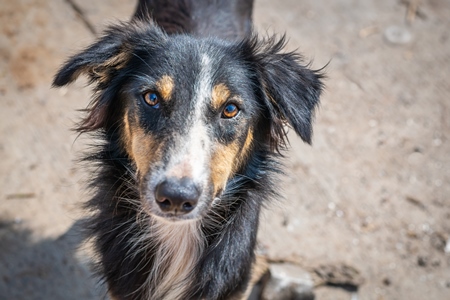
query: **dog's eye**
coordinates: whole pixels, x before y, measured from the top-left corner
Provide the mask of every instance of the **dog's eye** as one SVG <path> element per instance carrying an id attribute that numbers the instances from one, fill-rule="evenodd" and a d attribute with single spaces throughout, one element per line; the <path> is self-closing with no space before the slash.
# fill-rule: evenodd
<path id="1" fill-rule="evenodd" d="M 144 99 L 145 102 L 150 106 L 154 108 L 159 108 L 159 98 L 157 94 L 153 92 L 148 92 L 143 95 Z"/>
<path id="2" fill-rule="evenodd" d="M 224 109 L 222 113 L 222 118 L 233 118 L 237 116 L 239 112 L 239 108 L 234 104 L 227 104 Z"/>

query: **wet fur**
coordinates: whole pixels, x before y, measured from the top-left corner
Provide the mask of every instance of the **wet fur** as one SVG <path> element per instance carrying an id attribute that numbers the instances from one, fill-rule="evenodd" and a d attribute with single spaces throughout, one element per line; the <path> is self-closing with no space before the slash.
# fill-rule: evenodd
<path id="1" fill-rule="evenodd" d="M 251 19 L 252 1 L 149 1 L 140 1 L 134 19 L 128 23 L 111 26 L 98 41 L 66 62 L 54 78 L 54 86 L 63 86 L 73 81 L 81 74 L 86 74 L 95 88 L 94 97 L 85 117 L 76 129 L 80 132 L 92 132 L 101 141 L 84 160 L 94 169 L 91 185 L 94 196 L 85 205 L 93 214 L 87 228 L 94 239 L 98 258 L 98 271 L 106 280 L 111 296 L 117 299 L 237 299 L 243 295 L 248 286 L 255 257 L 254 251 L 261 207 L 276 195 L 276 174 L 280 172 L 279 153 L 284 148 L 286 136 L 284 126 L 289 124 L 306 143 L 311 142 L 313 114 L 322 89 L 321 74 L 308 68 L 299 55 L 292 53 L 283 53 L 284 38 L 261 39 L 251 32 Z M 176 96 L 178 66 L 160 70 L 157 65 L 160 57 L 180 55 L 175 51 L 168 53 L 166 45 L 170 42 L 189 52 L 180 56 L 192 56 L 191 65 L 184 66 L 196 71 L 197 57 L 208 56 L 214 63 L 207 62 L 210 74 L 227 75 L 230 82 L 246 82 L 244 86 L 236 84 L 250 114 L 240 128 L 223 129 L 224 137 L 218 137 L 208 150 L 217 161 L 211 164 L 212 192 L 215 196 L 203 203 L 203 207 L 196 219 L 174 222 L 155 215 L 142 195 L 152 170 L 165 163 L 162 148 L 167 141 L 158 137 L 158 121 L 152 119 L 144 126 L 132 95 L 136 85 L 146 80 L 147 64 L 155 72 L 161 72 L 158 83 L 168 99 Z M 212 107 L 221 105 L 230 94 L 230 90 L 219 83 L 214 93 Z M 167 120 L 171 126 L 180 126 L 181 121 Z M 220 68 L 216 61 L 228 62 L 226 66 Z M 165 75 L 172 72 L 175 80 Z M 230 63 L 236 66 L 227 71 Z M 228 161 L 218 168 L 222 161 Z M 210 81 L 217 80 L 211 75 Z M 204 20 L 197 18 L 203 14 Z"/>

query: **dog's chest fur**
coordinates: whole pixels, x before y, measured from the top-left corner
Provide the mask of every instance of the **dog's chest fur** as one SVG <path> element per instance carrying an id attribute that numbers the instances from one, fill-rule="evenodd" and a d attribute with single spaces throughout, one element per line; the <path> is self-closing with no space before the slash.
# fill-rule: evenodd
<path id="1" fill-rule="evenodd" d="M 154 220 L 152 226 L 152 231 L 151 235 L 155 243 L 154 258 L 154 265 L 145 283 L 144 288 L 149 299 L 184 299 L 187 288 L 193 285 L 192 279 L 195 277 L 193 271 L 204 250 L 205 242 L 197 221 L 189 221 L 180 223 L 171 223 L 161 220 Z"/>

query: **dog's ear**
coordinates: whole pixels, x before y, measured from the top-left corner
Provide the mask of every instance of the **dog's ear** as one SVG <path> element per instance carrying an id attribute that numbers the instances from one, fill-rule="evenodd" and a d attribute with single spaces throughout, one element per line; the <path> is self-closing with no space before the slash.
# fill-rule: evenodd
<path id="1" fill-rule="evenodd" d="M 97 93 L 87 109 L 87 116 L 78 124 L 77 131 L 83 132 L 96 130 L 102 128 L 107 129 L 110 124 L 109 118 L 118 110 L 118 107 L 111 104 L 117 95 L 117 90 L 120 86 L 120 73 L 134 56 L 136 51 L 147 52 L 161 43 L 165 36 L 159 28 L 150 20 L 138 20 L 109 27 L 105 32 L 106 33 L 93 44 L 78 54 L 70 58 L 61 68 L 54 77 L 53 86 L 60 87 L 68 84 L 75 80 L 82 74 L 87 75 L 91 84 L 95 84 Z"/>
<path id="2" fill-rule="evenodd" d="M 53 86 L 58 87 L 68 84 L 77 79 L 79 75 L 83 74 L 87 75 L 92 83 L 96 83 L 100 85 L 106 84 L 111 78 L 114 72 L 124 67 L 129 59 L 131 54 L 132 49 L 128 49 L 123 32 L 121 27 L 117 26 L 109 29 L 104 36 L 99 39 L 93 44 L 80 53 L 73 56 L 61 67 L 54 77 Z"/>
<path id="3" fill-rule="evenodd" d="M 306 143 L 311 143 L 312 135 L 312 123 L 314 115 L 314 111 L 319 102 L 319 98 L 323 87 L 322 78 L 324 77 L 320 70 L 316 71 L 310 69 L 308 64 L 305 64 L 301 56 L 293 52 L 287 53 L 282 53 L 285 43 L 284 37 L 278 40 L 273 37 L 269 39 L 255 42 L 253 42 L 253 52 L 257 62 L 257 67 L 260 84 L 264 100 L 269 109 L 271 121 L 271 144 L 276 148 L 285 143 L 286 134 L 282 125 L 287 122 Z"/>
<path id="4" fill-rule="evenodd" d="M 87 74 L 92 83 L 97 83 L 100 89 L 113 77 L 115 73 L 125 67 L 127 63 L 133 56 L 133 52 L 139 48 L 147 50 L 159 45 L 167 38 L 149 16 L 111 26 L 106 29 L 102 37 L 83 51 L 71 57 L 60 69 L 54 77 L 53 86 L 58 87 L 66 85 L 77 79 L 80 74 Z"/>
<path id="5" fill-rule="evenodd" d="M 91 84 L 95 84 L 95 89 L 103 92 L 97 93 L 86 110 L 87 114 L 75 128 L 79 132 L 86 132 L 108 127 L 108 119 L 111 114 L 111 97 L 112 93 L 106 90 L 115 74 L 126 65 L 132 53 L 132 49 L 128 49 L 124 33 L 123 27 L 119 26 L 115 26 L 108 29 L 103 36 L 90 46 L 83 51 L 69 58 L 56 74 L 54 78 L 53 87 L 60 87 L 68 84 L 74 81 L 82 74 L 87 75 Z"/>

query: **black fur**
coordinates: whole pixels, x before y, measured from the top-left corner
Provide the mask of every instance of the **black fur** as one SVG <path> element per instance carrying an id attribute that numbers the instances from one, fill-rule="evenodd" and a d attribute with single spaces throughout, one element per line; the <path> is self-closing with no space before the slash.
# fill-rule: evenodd
<path id="1" fill-rule="evenodd" d="M 148 19 L 149 14 L 155 21 L 155 22 L 169 34 L 188 33 L 197 36 L 201 36 L 220 37 L 224 39 L 239 39 L 251 34 L 252 25 L 251 18 L 253 7 L 253 0 L 232 0 L 224 1 L 198 0 L 194 1 L 190 0 L 145 0 L 139 2 L 134 17 L 138 19 L 144 20 Z"/>
<path id="2" fill-rule="evenodd" d="M 215 212 L 207 212 L 202 218 L 202 229 L 206 238 L 206 249 L 193 273 L 194 277 L 184 299 L 231 299 L 242 294 L 248 286 L 254 254 L 260 209 L 276 192 L 275 176 L 279 172 L 279 150 L 283 149 L 286 137 L 283 125 L 289 124 L 305 142 L 311 143 L 313 113 L 322 89 L 321 74 L 308 68 L 297 53 L 282 53 L 284 38 L 260 39 L 250 32 L 252 1 L 165 1 L 149 0 L 140 2 L 134 18 L 131 22 L 110 27 L 96 43 L 68 60 L 55 77 L 53 86 L 62 86 L 71 82 L 84 72 L 95 86 L 95 94 L 86 116 L 77 129 L 81 132 L 94 132 L 104 141 L 85 159 L 95 170 L 91 186 L 95 194 L 85 207 L 94 213 L 88 225 L 99 257 L 99 271 L 104 277 L 112 294 L 119 299 L 144 299 L 145 295 L 141 289 L 153 265 L 152 241 L 147 239 L 142 245 L 134 242 L 143 233 L 142 226 L 147 226 L 152 216 L 139 210 L 140 180 L 136 175 L 135 165 L 124 149 L 121 136 L 123 111 L 135 86 L 139 84 L 142 73 L 157 72 L 162 68 L 170 68 L 171 72 L 195 76 L 196 60 L 200 51 L 205 51 L 214 58 L 215 77 L 224 77 L 235 83 L 241 94 L 248 95 L 248 105 L 252 112 L 251 120 L 255 133 L 250 152 L 245 162 L 230 180 L 220 196 L 224 205 L 214 207 Z M 157 132 L 163 122 L 176 122 L 160 117 L 149 118 L 148 129 Z M 162 63 L 169 60 L 183 62 L 174 66 Z M 209 12 L 205 22 L 198 18 Z M 182 98 L 191 96 L 186 88 Z M 159 26 L 147 17 L 151 14 Z M 212 29 L 210 33 L 205 30 L 209 25 Z M 219 22 L 229 17 L 229 22 Z M 218 29 L 226 27 L 222 34 Z M 215 10 L 215 16 L 209 13 Z"/>

